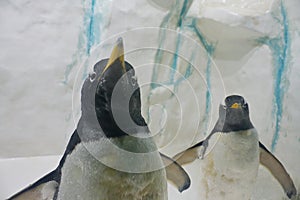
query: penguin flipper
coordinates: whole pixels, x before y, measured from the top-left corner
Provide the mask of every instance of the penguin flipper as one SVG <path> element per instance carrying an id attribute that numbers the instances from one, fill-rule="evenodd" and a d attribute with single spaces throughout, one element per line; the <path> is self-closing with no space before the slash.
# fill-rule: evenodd
<path id="1" fill-rule="evenodd" d="M 177 188 L 179 192 L 181 192 L 189 188 L 191 183 L 191 181 L 188 174 L 187 173 L 177 162 L 165 155 L 161 153 L 160 154 L 163 162 L 166 167 L 166 171 L 167 179 Z"/>
<path id="2" fill-rule="evenodd" d="M 57 172 L 58 171 L 54 170 L 37 181 L 31 185 L 9 198 L 6 200 L 40 200 L 44 199 L 47 200 L 51 200 L 53 199 L 58 188 L 59 182 L 58 184 L 57 177 Z"/>
<path id="3" fill-rule="evenodd" d="M 293 181 L 284 167 L 280 162 L 263 144 L 259 142 L 260 152 L 260 164 L 261 164 L 266 167 L 282 186 L 286 194 L 289 198 L 296 195 L 297 193 L 297 191 L 293 182 Z"/>
<path id="4" fill-rule="evenodd" d="M 8 199 L 6 200 L 39 200 L 43 199 L 48 200 L 56 199 L 56 197 L 61 176 L 60 175 L 60 170 L 62 167 L 65 161 L 67 156 L 73 151 L 77 144 L 81 142 L 80 138 L 76 129 L 75 130 L 70 139 L 66 149 L 62 158 L 60 161 L 59 166 L 53 171 L 49 173 L 31 185 L 24 189 L 19 192 Z"/>
<path id="5" fill-rule="evenodd" d="M 173 158 L 179 165 L 183 165 L 188 164 L 194 161 L 200 157 L 202 153 L 203 149 L 203 142 L 205 141 L 202 141 L 189 148 L 175 155 Z"/>

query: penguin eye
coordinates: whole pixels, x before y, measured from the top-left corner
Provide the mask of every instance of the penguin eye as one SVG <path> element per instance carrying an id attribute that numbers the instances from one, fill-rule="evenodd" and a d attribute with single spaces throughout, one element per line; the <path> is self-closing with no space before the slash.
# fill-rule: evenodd
<path id="1" fill-rule="evenodd" d="M 227 107 L 226 104 L 225 106 L 224 104 L 223 107 L 226 111 Z"/>
<path id="2" fill-rule="evenodd" d="M 89 72 L 89 76 L 88 74 L 90 82 L 93 82 L 94 81 L 96 77 L 96 73 L 94 72 L 90 73 Z"/>
<path id="3" fill-rule="evenodd" d="M 132 76 L 131 79 L 131 83 L 134 87 L 137 83 L 137 77 L 136 76 Z"/>
<path id="4" fill-rule="evenodd" d="M 246 104 L 245 102 L 242 106 L 243 108 L 247 108 L 248 106 L 247 102 Z"/>

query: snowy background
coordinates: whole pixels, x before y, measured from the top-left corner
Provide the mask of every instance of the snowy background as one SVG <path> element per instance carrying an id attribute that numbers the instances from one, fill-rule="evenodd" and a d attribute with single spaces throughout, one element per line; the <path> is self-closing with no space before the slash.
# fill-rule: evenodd
<path id="1" fill-rule="evenodd" d="M 243 95 L 249 103 L 251 118 L 259 133 L 260 139 L 279 159 L 287 169 L 300 191 L 300 136 L 299 132 L 300 126 L 300 92 L 300 39 L 299 34 L 300 26 L 299 1 L 295 0 L 284 1 L 270 0 L 266 1 L 252 0 L 247 2 L 234 0 L 193 0 L 134 0 L 128 1 L 112 0 L 62 1 L 2 0 L 0 4 L 0 81 L 1 85 L 0 112 L 0 199 L 6 198 L 56 167 L 56 166 L 80 115 L 79 97 L 81 84 L 92 66 L 96 61 L 109 55 L 112 43 L 120 36 L 124 38 L 126 59 L 136 67 L 143 95 L 143 111 L 158 144 L 161 150 L 171 156 L 204 138 L 216 121 L 218 105 L 226 95 L 234 93 Z M 284 195 L 280 186 L 264 168 L 260 168 L 253 199 L 283 199 Z M 192 188 L 180 195 L 171 185 L 169 189 L 169 199 L 197 199 L 197 194 L 202 191 L 197 186 L 199 165 L 198 161 L 186 167 L 192 178 Z"/>

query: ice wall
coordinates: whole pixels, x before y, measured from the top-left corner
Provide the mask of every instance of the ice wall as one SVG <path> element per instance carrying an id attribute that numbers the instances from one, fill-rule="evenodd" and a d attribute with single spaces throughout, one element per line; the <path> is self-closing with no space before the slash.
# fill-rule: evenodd
<path id="1" fill-rule="evenodd" d="M 249 101 L 252 120 L 259 132 L 260 139 L 284 164 L 300 189 L 300 174 L 298 169 L 300 165 L 299 104 L 300 71 L 298 67 L 300 42 L 299 38 L 300 18 L 297 10 L 300 4 L 297 0 L 283 1 L 221 1 L 171 0 L 167 1 L 147 0 L 118 1 L 106 0 L 70 1 L 0 1 L 0 39 L 1 43 L 0 54 L 1 107 L 0 111 L 1 119 L 0 134 L 1 178 L 0 183 L 7 186 L 0 190 L 0 195 L 2 199 L 25 185 L 13 184 L 19 180 L 14 174 L 32 173 L 32 179 L 28 178 L 28 183 L 40 176 L 30 165 L 33 160 L 26 157 L 61 155 L 80 115 L 79 108 L 80 86 L 94 62 L 108 55 L 113 41 L 121 35 L 124 39 L 127 59 L 136 67 L 143 95 L 143 113 L 148 122 L 158 144 L 165 153 L 172 155 L 201 139 L 211 130 L 217 117 L 217 106 L 227 94 L 237 93 L 242 95 Z M 266 170 L 260 169 L 254 199 L 281 199 L 284 195 L 280 187 Z M 198 174 L 197 162 L 187 168 L 193 179 L 192 188 L 180 196 L 170 185 L 170 199 L 196 199 L 197 193 L 202 191 L 197 188 Z M 44 163 L 46 157 L 42 158 L 36 157 L 37 162 Z M 16 181 L 6 182 L 11 176 Z M 53 157 L 49 157 L 49 162 L 54 163 Z M 45 172 L 49 169 L 41 165 Z M 18 159 L 11 158 L 25 157 Z"/>

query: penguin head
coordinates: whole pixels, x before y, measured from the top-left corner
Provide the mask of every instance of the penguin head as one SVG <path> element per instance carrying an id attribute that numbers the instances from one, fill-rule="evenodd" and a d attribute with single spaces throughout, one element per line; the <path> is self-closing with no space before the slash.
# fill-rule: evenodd
<path id="1" fill-rule="evenodd" d="M 141 114 L 141 108 L 140 91 L 134 69 L 131 64 L 125 61 L 124 56 L 123 38 L 119 38 L 116 43 L 111 53 L 110 58 L 104 59 L 98 62 L 94 65 L 93 72 L 89 74 L 88 78 L 85 81 L 82 88 L 82 116 L 91 114 L 92 113 L 96 113 L 97 120 L 106 136 L 109 137 L 116 137 L 126 135 L 126 131 L 134 132 L 136 127 L 143 126 L 147 126 Z M 118 127 L 121 125 L 117 121 L 123 124 L 123 128 Z M 125 126 L 128 130 L 124 130 Z M 126 122 L 130 121 L 130 123 Z"/>
<path id="2" fill-rule="evenodd" d="M 220 109 L 219 118 L 223 118 L 224 124 L 223 129 L 227 130 L 226 131 L 226 132 L 235 131 L 246 130 L 252 128 L 253 128 L 253 126 L 250 120 L 249 113 L 249 108 L 248 104 L 242 96 L 236 95 L 230 95 L 232 96 L 227 96 L 225 99 L 225 104 L 220 106 Z"/>

